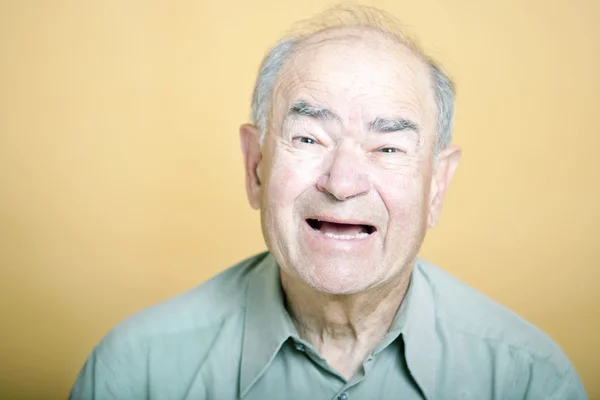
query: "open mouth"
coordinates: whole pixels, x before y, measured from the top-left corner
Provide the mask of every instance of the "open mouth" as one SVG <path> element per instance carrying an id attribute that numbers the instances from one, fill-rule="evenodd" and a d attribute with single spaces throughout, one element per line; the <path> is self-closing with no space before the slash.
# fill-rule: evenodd
<path id="1" fill-rule="evenodd" d="M 306 219 L 307 224 L 314 230 L 331 238 L 343 240 L 360 239 L 365 238 L 376 231 L 375 227 L 371 225 L 338 223 L 309 218 L 310 219 Z"/>

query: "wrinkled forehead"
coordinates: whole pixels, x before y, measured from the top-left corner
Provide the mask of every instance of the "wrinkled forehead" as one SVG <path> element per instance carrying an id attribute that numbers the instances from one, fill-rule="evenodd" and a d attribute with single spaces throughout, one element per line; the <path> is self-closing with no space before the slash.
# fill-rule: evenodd
<path id="1" fill-rule="evenodd" d="M 353 116 L 359 115 L 365 118 L 372 118 L 382 114 L 410 113 L 424 125 L 434 119 L 436 112 L 430 73 L 427 64 L 408 47 L 381 33 L 353 28 L 345 28 L 320 33 L 310 37 L 298 45 L 294 54 L 286 64 L 278 79 L 274 89 L 273 116 L 284 113 L 292 103 L 300 99 L 314 101 L 320 105 L 333 108 L 342 115 Z"/>

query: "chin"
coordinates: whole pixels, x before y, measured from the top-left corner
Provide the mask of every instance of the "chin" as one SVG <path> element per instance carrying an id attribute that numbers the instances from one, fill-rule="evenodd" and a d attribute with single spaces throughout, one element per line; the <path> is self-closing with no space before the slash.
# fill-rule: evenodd
<path id="1" fill-rule="evenodd" d="M 338 266 L 329 264 L 327 267 L 315 266 L 309 270 L 297 271 L 300 278 L 309 286 L 316 291 L 329 294 L 344 295 L 348 295 L 362 292 L 370 288 L 376 283 L 376 279 L 372 275 L 373 269 L 364 267 L 356 268 L 348 265 Z"/>

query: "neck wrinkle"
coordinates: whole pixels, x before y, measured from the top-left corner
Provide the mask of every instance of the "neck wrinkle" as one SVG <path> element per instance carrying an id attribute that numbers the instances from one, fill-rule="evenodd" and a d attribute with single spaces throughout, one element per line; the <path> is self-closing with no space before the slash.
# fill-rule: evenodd
<path id="1" fill-rule="evenodd" d="M 296 328 L 300 337 L 310 343 L 320 351 L 322 347 L 333 346 L 346 348 L 350 350 L 356 346 L 374 348 L 389 330 L 406 294 L 412 270 L 411 269 L 383 287 L 360 293 L 348 295 L 339 295 L 317 292 L 304 283 L 287 275 L 281 270 L 282 287 L 285 297 L 285 305 Z"/>

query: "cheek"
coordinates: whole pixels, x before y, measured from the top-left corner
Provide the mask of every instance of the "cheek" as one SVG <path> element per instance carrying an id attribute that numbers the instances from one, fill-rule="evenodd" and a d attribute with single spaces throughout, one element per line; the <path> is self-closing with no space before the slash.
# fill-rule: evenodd
<path id="1" fill-rule="evenodd" d="M 308 189 L 315 186 L 320 175 L 321 160 L 317 158 L 300 158 L 286 152 L 274 156 L 269 179 L 268 197 L 272 205 L 282 208 L 291 207 L 295 199 Z"/>
<path id="2" fill-rule="evenodd" d="M 390 224 L 396 226 L 404 226 L 411 225 L 418 222 L 424 215 L 425 194 L 423 182 L 421 174 L 409 172 L 405 173 L 396 173 L 387 174 L 380 182 L 382 197 L 390 216 Z"/>

